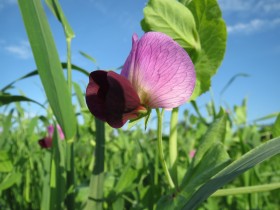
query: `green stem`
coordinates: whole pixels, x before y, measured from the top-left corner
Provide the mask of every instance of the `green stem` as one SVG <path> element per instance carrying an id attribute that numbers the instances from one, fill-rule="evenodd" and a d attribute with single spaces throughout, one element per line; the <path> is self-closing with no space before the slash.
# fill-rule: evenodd
<path id="1" fill-rule="evenodd" d="M 177 174 L 177 155 L 178 157 L 177 148 L 177 132 L 178 114 L 178 107 L 172 110 L 170 124 L 170 130 L 169 145 L 169 149 L 170 165 L 171 173 L 173 178 L 176 185 L 176 186 L 178 185 Z"/>
<path id="2" fill-rule="evenodd" d="M 161 113 L 159 109 L 156 109 L 157 114 L 158 118 L 158 122 L 157 133 L 158 131 L 157 139 L 158 145 L 159 159 L 162 165 L 163 169 L 164 172 L 167 179 L 169 185 L 171 189 L 174 189 L 175 187 L 174 183 L 170 175 L 168 170 L 167 165 L 164 159 L 163 149 L 162 140 L 162 121 L 164 110 L 163 108 Z"/>
<path id="3" fill-rule="evenodd" d="M 96 140 L 95 157 L 95 161 L 94 166 L 90 180 L 90 185 L 89 190 L 90 190 L 88 199 L 87 204 L 85 209 L 87 210 L 91 210 L 93 209 L 98 210 L 102 210 L 103 189 L 104 171 L 105 148 L 105 127 L 104 122 L 101 121 L 97 119 L 95 120 L 96 124 Z"/>
<path id="4" fill-rule="evenodd" d="M 67 81 L 69 90 L 70 92 L 70 96 L 72 92 L 72 90 L 71 92 L 72 88 L 72 72 L 71 57 L 71 38 L 67 38 L 66 40 L 67 44 Z"/>
<path id="5" fill-rule="evenodd" d="M 74 166 L 74 143 L 69 141 L 69 142 L 66 143 L 66 180 L 67 180 L 66 184 L 67 194 L 65 202 L 65 204 L 68 210 L 74 210 L 75 206 L 75 185 Z"/>
<path id="6" fill-rule="evenodd" d="M 68 210 L 74 210 L 75 206 L 75 195 L 74 190 L 75 188 L 74 183 L 75 185 L 74 168 L 74 144 L 73 139 L 67 139 L 66 152 L 66 169 L 67 175 L 66 173 L 67 179 L 66 186 L 67 192 L 66 201 L 65 199 L 65 204 Z M 67 48 L 67 82 L 69 91 L 71 97 L 72 89 L 72 74 L 71 55 L 71 38 L 66 38 Z"/>

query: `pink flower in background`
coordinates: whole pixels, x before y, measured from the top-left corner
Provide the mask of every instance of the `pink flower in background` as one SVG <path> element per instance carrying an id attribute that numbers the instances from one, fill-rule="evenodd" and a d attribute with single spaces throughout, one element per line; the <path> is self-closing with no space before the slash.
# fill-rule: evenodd
<path id="1" fill-rule="evenodd" d="M 86 92 L 86 99 L 87 105 L 92 114 L 99 119 L 106 122 L 114 128 L 122 127 L 128 120 L 133 119 L 145 114 L 149 109 L 156 108 L 162 108 L 171 109 L 179 106 L 186 102 L 190 97 L 194 89 L 196 79 L 194 66 L 189 56 L 182 47 L 168 36 L 162 33 L 156 32 L 147 32 L 139 41 L 136 34 L 133 35 L 132 42 L 132 49 L 124 65 L 120 75 L 110 71 L 95 71 L 90 74 L 89 82 Z"/>
<path id="2" fill-rule="evenodd" d="M 48 136 L 42 139 L 41 139 L 38 141 L 39 145 L 43 148 L 50 148 L 52 145 L 52 139 L 54 131 L 54 127 L 55 126 L 51 125 L 47 127 L 48 132 Z M 61 139 L 63 140 L 65 138 L 61 128 L 58 124 L 57 127 L 57 128 L 60 138 Z"/>
<path id="3" fill-rule="evenodd" d="M 196 150 L 194 149 L 189 152 L 189 157 L 192 158 L 195 156 Z"/>

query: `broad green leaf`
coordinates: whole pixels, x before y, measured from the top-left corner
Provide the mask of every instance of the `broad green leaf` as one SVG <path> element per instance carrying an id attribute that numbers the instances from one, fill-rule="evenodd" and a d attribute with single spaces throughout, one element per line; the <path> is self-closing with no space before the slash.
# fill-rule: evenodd
<path id="1" fill-rule="evenodd" d="M 180 2 L 186 6 L 193 0 L 179 0 L 179 2 Z"/>
<path id="2" fill-rule="evenodd" d="M 40 77 L 49 102 L 55 116 L 63 131 L 67 139 L 72 139 L 76 132 L 76 119 L 71 100 L 71 95 L 64 77 L 60 61 L 47 19 L 40 1 L 32 0 L 29 1 L 19 0 L 18 1 L 23 18 L 25 26 L 33 53 Z"/>
<path id="3" fill-rule="evenodd" d="M 20 173 L 12 172 L 10 173 L 6 176 L 5 177 L 2 181 L 1 179 L 0 186 L 0 191 L 2 191 L 9 188 L 15 184 L 21 179 L 21 175 Z"/>
<path id="4" fill-rule="evenodd" d="M 196 28 L 198 33 L 201 46 L 201 51 L 191 51 L 191 57 L 195 65 L 196 74 L 197 78 L 196 85 L 194 92 L 191 99 L 195 99 L 204 92 L 208 91 L 211 85 L 211 77 L 215 74 L 223 59 L 225 53 L 227 36 L 226 25 L 222 17 L 221 11 L 217 2 L 217 0 L 192 0 L 187 6 L 193 15 L 196 23 Z"/>
<path id="5" fill-rule="evenodd" d="M 213 147 L 212 145 L 217 142 L 222 142 L 225 136 L 226 126 L 226 122 L 227 120 L 226 115 L 225 113 L 222 117 L 214 121 L 208 129 L 203 138 L 197 149 L 197 151 L 193 160 L 191 164 L 191 166 L 190 170 L 198 166 L 206 153 L 207 153 L 207 151 Z M 223 112 L 222 109 L 221 112 Z"/>
<path id="6" fill-rule="evenodd" d="M 200 51 L 200 43 L 193 15 L 189 10 L 189 9 L 185 7 L 180 3 L 174 0 L 150 0 L 147 5 L 144 9 L 144 18 L 141 23 L 143 31 L 155 31 L 162 32 L 168 35 L 178 42 L 182 47 L 188 51 L 194 49 Z"/>
<path id="7" fill-rule="evenodd" d="M 249 194 L 253 193 L 264 192 L 279 189 L 280 187 L 280 183 L 273 183 L 269 184 L 257 185 L 253 186 L 239 187 L 227 189 L 221 189 L 216 191 L 211 197 L 224 196 L 232 195 Z"/>
<path id="8" fill-rule="evenodd" d="M 280 136 L 280 114 L 279 114 L 274 124 L 272 129 L 273 137 L 276 137 Z"/>
<path id="9" fill-rule="evenodd" d="M 13 170 L 13 165 L 9 157 L 7 152 L 2 150 L 0 152 L 0 172 L 9 172 Z"/>
<path id="10" fill-rule="evenodd" d="M 221 187 L 228 183 L 241 174 L 258 164 L 280 153 L 280 138 L 276 138 L 262 144 L 244 155 L 239 159 L 230 164 L 211 179 L 204 184 L 195 193 L 187 202 L 183 209 L 190 210 L 195 209 L 206 199 L 213 193 Z"/>
<path id="11" fill-rule="evenodd" d="M 24 96 L 14 95 L 4 94 L 6 95 L 0 95 L 0 107 L 4 105 L 5 105 L 15 102 L 31 102 L 36 104 L 42 107 L 43 109 L 44 107 L 44 106 L 38 102 L 34 100 Z"/>
<path id="12" fill-rule="evenodd" d="M 132 184 L 137 176 L 138 174 L 138 172 L 134 169 L 131 168 L 131 164 L 132 163 L 128 164 L 126 168 L 122 171 L 122 175 L 120 177 L 117 184 L 114 189 L 115 192 L 117 193 L 121 193 L 127 189 L 132 186 Z"/>
<path id="13" fill-rule="evenodd" d="M 58 1 L 59 0 L 45 0 L 45 1 L 55 16 L 61 23 L 64 29 L 65 34 L 67 39 L 71 39 L 70 40 L 75 37 L 74 31 L 72 29 L 66 18 L 60 5 Z"/>

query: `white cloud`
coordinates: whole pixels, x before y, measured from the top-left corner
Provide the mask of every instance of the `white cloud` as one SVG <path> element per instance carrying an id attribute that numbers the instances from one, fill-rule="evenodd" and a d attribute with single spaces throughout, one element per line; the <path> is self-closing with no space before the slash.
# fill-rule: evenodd
<path id="1" fill-rule="evenodd" d="M 227 11 L 240 12 L 244 11 L 251 12 L 266 12 L 264 13 L 275 12 L 280 11 L 280 1 L 278 0 L 219 0 L 219 4 L 221 7 L 223 11 Z"/>
<path id="2" fill-rule="evenodd" d="M 9 53 L 16 56 L 17 57 L 21 59 L 27 59 L 31 57 L 32 57 L 31 49 L 29 43 L 27 41 L 23 41 L 18 45 L 9 45 L 4 47 L 5 50 Z"/>
<path id="3" fill-rule="evenodd" d="M 223 10 L 227 10 L 238 11 L 247 10 L 251 5 L 253 3 L 249 0 L 245 1 L 241 0 L 219 0 L 219 4 L 222 9 Z"/>
<path id="4" fill-rule="evenodd" d="M 17 0 L 0 0 L 0 9 L 2 9 L 6 6 L 16 4 L 17 2 Z"/>
<path id="5" fill-rule="evenodd" d="M 227 26 L 227 29 L 228 33 L 245 33 L 247 34 L 267 29 L 271 29 L 276 27 L 280 25 L 280 18 L 276 18 L 271 20 L 265 19 L 267 20 L 261 19 L 255 19 L 247 23 L 238 23 L 234 25 L 231 25 Z"/>

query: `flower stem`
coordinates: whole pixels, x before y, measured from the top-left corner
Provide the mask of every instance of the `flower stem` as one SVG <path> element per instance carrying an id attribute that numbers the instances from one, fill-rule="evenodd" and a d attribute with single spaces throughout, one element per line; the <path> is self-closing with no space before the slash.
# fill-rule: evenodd
<path id="1" fill-rule="evenodd" d="M 177 132 L 178 114 L 178 107 L 172 110 L 170 123 L 170 127 L 169 146 L 169 150 L 170 164 L 170 168 L 172 176 L 176 185 L 178 184 L 177 177 Z"/>
<path id="2" fill-rule="evenodd" d="M 163 169 L 164 172 L 168 182 L 170 188 L 173 189 L 175 188 L 174 182 L 173 181 L 168 170 L 167 165 L 164 159 L 163 149 L 162 140 L 162 120 L 164 112 L 164 109 L 162 109 L 161 113 L 159 109 L 156 109 L 157 114 L 158 118 L 158 125 L 157 130 L 158 134 L 157 135 L 158 149 L 159 155 L 159 159 L 162 165 Z"/>
<path id="3" fill-rule="evenodd" d="M 97 119 L 95 119 L 96 125 L 96 144 L 94 156 L 95 156 L 95 160 L 93 170 L 90 179 L 89 194 L 85 210 L 102 210 L 103 203 L 103 199 L 104 177 L 104 172 L 105 150 L 105 123 Z"/>
<path id="4" fill-rule="evenodd" d="M 66 153 L 66 160 L 67 180 L 67 189 L 68 193 L 66 199 L 66 205 L 67 209 L 71 210 L 74 209 L 75 199 L 75 194 L 74 190 L 75 188 L 74 163 L 74 144 L 73 139 L 65 139 L 67 140 Z M 69 91 L 71 97 L 72 89 L 72 75 L 71 56 L 71 38 L 66 38 L 67 46 L 67 82 Z"/>

